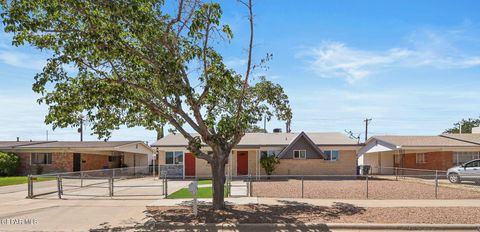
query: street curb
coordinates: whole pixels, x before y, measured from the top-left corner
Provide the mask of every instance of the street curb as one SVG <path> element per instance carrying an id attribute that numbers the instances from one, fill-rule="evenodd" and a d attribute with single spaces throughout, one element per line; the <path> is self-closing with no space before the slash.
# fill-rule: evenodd
<path id="1" fill-rule="evenodd" d="M 337 229 L 384 230 L 473 230 L 477 231 L 480 230 L 480 224 L 378 224 L 356 223 L 329 223 L 325 224 L 319 223 L 301 223 L 297 224 L 291 223 L 280 223 L 276 224 L 262 223 L 255 224 L 251 223 L 240 224 L 222 223 L 217 224 L 213 223 L 155 223 L 156 228 L 174 228 L 181 229 L 179 228 L 200 229 L 205 228 L 214 229 L 221 229 L 232 230 L 240 228 L 245 229 L 249 228 L 254 229 L 286 229 L 290 230 L 297 229 L 318 229 L 322 230 Z"/>

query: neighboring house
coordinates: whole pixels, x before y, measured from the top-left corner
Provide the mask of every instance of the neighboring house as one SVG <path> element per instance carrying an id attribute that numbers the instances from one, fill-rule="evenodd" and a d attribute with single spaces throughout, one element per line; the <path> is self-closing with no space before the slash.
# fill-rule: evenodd
<path id="1" fill-rule="evenodd" d="M 341 133 L 303 133 L 246 133 L 239 143 L 233 150 L 227 165 L 227 172 L 234 176 L 253 175 L 265 175 L 264 169 L 260 166 L 260 160 L 262 156 L 275 156 L 279 157 L 280 161 L 273 174 L 278 175 L 354 175 L 356 172 L 356 153 L 361 146 L 354 140 Z M 157 150 L 160 165 L 167 164 L 165 165 L 179 168 L 179 175 L 190 177 L 196 176 L 201 177 L 211 176 L 211 168 L 207 161 L 197 158 L 187 150 L 187 140 L 180 134 L 171 134 L 151 145 Z M 212 150 L 204 144 L 203 150 L 207 152 Z"/>
<path id="2" fill-rule="evenodd" d="M 44 173 L 81 171 L 111 168 L 148 166 L 153 153 L 152 149 L 141 141 L 88 141 L 84 142 L 66 141 L 36 141 L 32 142 L 20 141 L 0 141 L 0 151 L 13 153 L 21 158 L 21 166 L 19 172 L 21 174 L 36 174 L 40 171 Z"/>
<path id="3" fill-rule="evenodd" d="M 370 138 L 365 145 L 358 153 L 358 165 L 364 164 L 372 166 L 372 173 L 391 174 L 395 173 L 393 167 L 402 168 L 418 169 L 441 170 L 446 170 L 453 166 L 461 164 L 473 159 L 479 158 L 480 144 L 480 134 L 444 134 L 436 136 L 375 136 Z"/>

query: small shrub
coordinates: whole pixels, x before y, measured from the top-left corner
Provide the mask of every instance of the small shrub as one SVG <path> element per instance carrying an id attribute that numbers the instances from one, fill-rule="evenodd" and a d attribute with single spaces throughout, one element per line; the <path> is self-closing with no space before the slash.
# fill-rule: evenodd
<path id="1" fill-rule="evenodd" d="M 274 156 L 264 156 L 266 157 L 262 157 L 260 161 L 261 166 L 263 167 L 267 175 L 271 175 L 275 169 L 275 166 L 280 163 L 280 159 Z"/>
<path id="2" fill-rule="evenodd" d="M 44 170 L 43 166 L 37 164 L 36 167 L 36 174 L 39 175 L 43 174 L 43 168 Z"/>
<path id="3" fill-rule="evenodd" d="M 10 176 L 15 175 L 20 165 L 20 158 L 14 154 L 0 152 L 0 176 Z"/>

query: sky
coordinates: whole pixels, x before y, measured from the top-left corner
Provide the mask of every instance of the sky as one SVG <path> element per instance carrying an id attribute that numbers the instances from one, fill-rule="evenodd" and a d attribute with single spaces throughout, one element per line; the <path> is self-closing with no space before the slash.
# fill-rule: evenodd
<path id="1" fill-rule="evenodd" d="M 364 118 L 371 118 L 368 135 L 432 135 L 439 134 L 463 118 L 480 117 L 480 10 L 480 1 L 456 1 L 434 0 L 413 1 L 403 0 L 378 1 L 330 0 L 318 1 L 256 0 L 254 4 L 255 21 L 254 62 L 258 62 L 268 53 L 273 54 L 273 58 L 268 64 L 268 69 L 255 71 L 256 76 L 264 75 L 270 80 L 282 85 L 290 100 L 293 113 L 292 130 L 296 132 L 342 132 L 348 130 L 364 135 Z M 48 54 L 29 47 L 11 47 L 11 35 L 5 34 L 2 29 L 0 36 L 0 108 L 4 110 L 0 115 L 0 140 L 15 140 L 17 136 L 24 140 L 45 140 L 48 130 L 49 140 L 79 140 L 79 135 L 74 127 L 52 130 L 51 125 L 45 125 L 43 121 L 48 108 L 35 102 L 38 97 L 31 89 L 34 75 L 41 70 Z M 231 42 L 219 42 L 215 45 L 222 54 L 227 66 L 244 73 L 248 35 L 247 10 L 235 1 L 220 1 L 223 9 L 223 22 L 229 24 L 235 36 Z M 113 133 L 111 140 L 139 140 L 153 142 L 157 134 L 142 128 L 123 128 Z M 284 123 L 274 120 L 267 123 L 267 129 L 284 128 Z M 87 126 L 85 140 L 96 140 Z"/>

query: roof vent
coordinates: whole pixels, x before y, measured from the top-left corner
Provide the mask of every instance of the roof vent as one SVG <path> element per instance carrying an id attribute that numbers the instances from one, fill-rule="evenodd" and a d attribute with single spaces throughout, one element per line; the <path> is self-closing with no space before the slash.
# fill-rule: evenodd
<path id="1" fill-rule="evenodd" d="M 273 128 L 273 133 L 281 133 L 282 131 L 282 129 L 280 128 L 275 128 L 274 130 Z"/>

